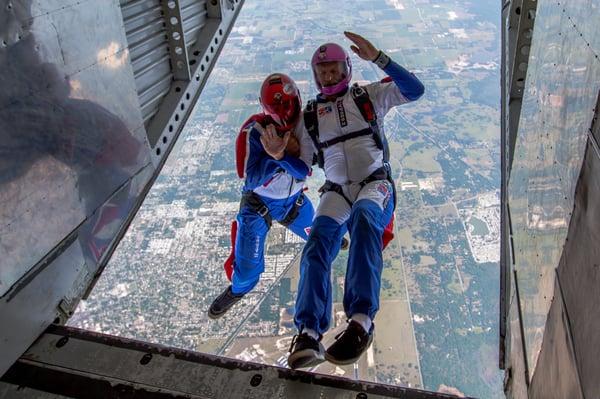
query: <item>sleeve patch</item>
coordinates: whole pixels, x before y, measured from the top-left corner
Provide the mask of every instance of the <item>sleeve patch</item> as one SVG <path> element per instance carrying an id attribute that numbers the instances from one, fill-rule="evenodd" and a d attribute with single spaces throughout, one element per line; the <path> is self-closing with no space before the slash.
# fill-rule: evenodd
<path id="1" fill-rule="evenodd" d="M 393 81 L 391 77 L 387 76 L 389 77 L 386 77 L 379 82 L 383 83 L 388 83 Z"/>

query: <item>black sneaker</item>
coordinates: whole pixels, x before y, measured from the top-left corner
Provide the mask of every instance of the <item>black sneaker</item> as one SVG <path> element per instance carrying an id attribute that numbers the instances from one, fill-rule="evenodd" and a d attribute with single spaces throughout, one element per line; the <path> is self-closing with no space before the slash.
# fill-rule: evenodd
<path id="1" fill-rule="evenodd" d="M 367 348 L 371 345 L 373 338 L 374 325 L 373 323 L 368 334 L 358 322 L 351 320 L 347 328 L 335 337 L 336 341 L 328 348 L 325 354 L 326 360 L 337 365 L 347 365 L 356 362 Z"/>
<path id="2" fill-rule="evenodd" d="M 222 316 L 236 303 L 245 295 L 243 294 L 233 294 L 232 290 L 232 286 L 230 285 L 213 301 L 208 311 L 208 316 L 212 319 L 216 319 Z"/>
<path id="3" fill-rule="evenodd" d="M 294 336 L 290 348 L 290 353 L 288 357 L 288 364 L 290 368 L 295 369 L 315 366 L 325 361 L 324 353 L 325 351 L 321 341 L 317 340 L 305 333 L 301 333 Z"/>

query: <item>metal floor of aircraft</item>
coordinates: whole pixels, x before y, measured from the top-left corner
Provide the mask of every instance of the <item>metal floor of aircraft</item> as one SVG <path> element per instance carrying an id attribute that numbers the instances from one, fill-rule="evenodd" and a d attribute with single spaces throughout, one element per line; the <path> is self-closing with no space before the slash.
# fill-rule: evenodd
<path id="1" fill-rule="evenodd" d="M 51 398 L 80 397 L 93 399 L 98 398 L 233 398 L 237 399 L 254 398 L 298 398 L 373 399 L 378 398 L 431 399 L 456 398 L 451 395 L 324 375 L 241 361 L 119 337 L 64 326 L 52 325 L 46 331 L 5 374 L 0 381 L 0 398 Z"/>

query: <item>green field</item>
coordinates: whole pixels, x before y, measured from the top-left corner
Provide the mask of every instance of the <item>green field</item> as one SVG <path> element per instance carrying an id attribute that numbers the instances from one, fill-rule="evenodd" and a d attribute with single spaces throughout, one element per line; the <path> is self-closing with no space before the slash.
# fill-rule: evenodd
<path id="1" fill-rule="evenodd" d="M 473 226 L 473 230 L 472 233 L 473 235 L 484 236 L 490 233 L 487 224 L 483 221 L 482 220 L 475 217 L 471 217 L 468 223 Z"/>
<path id="2" fill-rule="evenodd" d="M 438 154 L 440 150 L 436 148 L 426 148 L 416 151 L 412 152 L 405 156 L 402 160 L 402 164 L 404 168 L 411 169 L 417 171 L 421 171 L 427 173 L 437 173 L 442 172 L 441 166 L 439 164 L 435 159 Z"/>

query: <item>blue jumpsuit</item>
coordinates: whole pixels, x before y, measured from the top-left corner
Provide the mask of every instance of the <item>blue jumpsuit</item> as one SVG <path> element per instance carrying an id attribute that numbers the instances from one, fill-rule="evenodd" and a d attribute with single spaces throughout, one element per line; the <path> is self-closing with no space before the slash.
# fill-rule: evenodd
<path id="1" fill-rule="evenodd" d="M 236 150 L 245 152 L 244 172 L 245 178 L 243 192 L 254 191 L 268 209 L 273 221 L 282 221 L 290 211 L 303 191 L 305 178 L 309 172 L 312 159 L 312 146 L 309 138 L 304 137 L 303 127 L 298 125 L 294 132 L 300 143 L 301 157 L 297 158 L 286 154 L 281 160 L 276 160 L 266 153 L 260 141 L 260 137 L 264 129 L 260 122 L 250 121 L 242 129 L 246 134 L 245 148 Z M 249 292 L 258 282 L 261 274 L 264 270 L 264 244 L 270 227 L 262 216 L 250 206 L 242 206 L 236 218 L 238 226 L 235 244 L 232 284 L 232 293 L 243 294 Z M 286 227 L 306 241 L 314 216 L 314 208 L 309 199 L 305 196 L 296 219 Z"/>
<path id="2" fill-rule="evenodd" d="M 351 238 L 344 290 L 343 305 L 348 318 L 357 313 L 368 315 L 372 320 L 378 310 L 381 275 L 383 264 L 382 249 L 383 245 L 382 234 L 392 217 L 394 205 L 393 188 L 390 181 L 383 179 L 367 182 L 365 179 L 384 166 L 383 151 L 377 145 L 371 134 L 344 140 L 323 149 L 325 179 L 340 186 L 343 194 L 333 191 L 327 191 L 322 195 L 309 237 L 303 251 L 300 267 L 300 278 L 295 313 L 295 323 L 298 329 L 308 328 L 322 335 L 329 328 L 332 310 L 331 265 L 339 249 L 340 239 L 347 229 Z M 376 112 L 379 129 L 382 133 L 385 114 L 393 107 L 418 99 L 424 92 L 423 84 L 412 74 L 391 60 L 383 69 L 390 78 L 364 86 Z M 320 142 L 328 141 L 369 127 L 354 101 L 351 92 L 347 90 L 332 101 L 328 101 L 321 96 L 317 97 L 317 116 Z"/>

